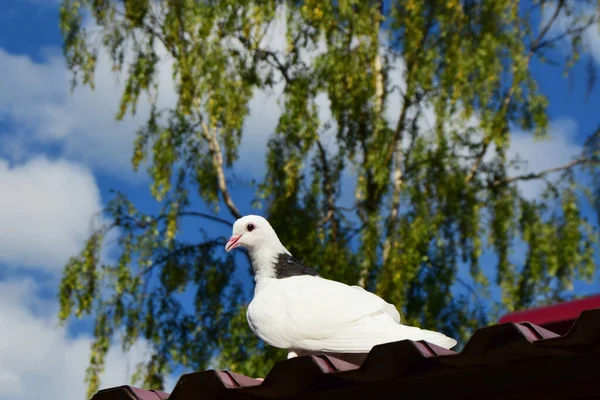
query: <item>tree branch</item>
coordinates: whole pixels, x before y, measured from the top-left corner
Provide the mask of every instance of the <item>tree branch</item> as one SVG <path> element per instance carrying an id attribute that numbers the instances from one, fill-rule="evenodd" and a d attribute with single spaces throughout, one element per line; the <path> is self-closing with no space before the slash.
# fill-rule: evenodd
<path id="1" fill-rule="evenodd" d="M 506 185 L 516 181 L 524 181 L 544 178 L 547 175 L 554 172 L 558 172 L 562 171 L 567 170 L 578 165 L 595 162 L 594 160 L 587 158 L 580 158 L 572 161 L 564 165 L 543 170 L 536 173 L 531 173 L 509 177 L 505 179 L 497 179 L 491 182 L 488 187 L 492 188 L 497 187 L 502 185 Z"/>
<path id="2" fill-rule="evenodd" d="M 223 218 L 217 217 L 213 215 L 201 212 L 191 211 L 186 211 L 178 213 L 178 216 L 190 216 L 199 217 L 211 220 L 225 225 L 229 227 L 233 226 L 233 222 Z"/>
<path id="3" fill-rule="evenodd" d="M 585 25 L 574 28 L 570 28 L 559 34 L 553 37 L 548 39 L 541 42 L 536 46 L 536 50 L 539 50 L 543 48 L 553 44 L 571 35 L 576 34 L 580 34 L 598 21 L 594 18 L 589 20 Z"/>
<path id="4" fill-rule="evenodd" d="M 404 96 L 403 107 L 394 132 L 393 141 L 391 142 L 386 155 L 386 161 L 387 163 L 391 162 L 393 155 L 399 149 L 396 145 L 401 139 L 402 132 L 404 129 L 407 113 L 407 111 L 412 105 L 410 98 L 412 94 L 409 85 L 412 80 L 411 77 L 411 72 L 417 61 L 413 59 L 406 63 L 407 79 L 406 78 L 407 86 Z M 432 13 L 428 14 L 428 19 L 419 48 L 423 48 L 434 23 L 434 19 Z"/>
<path id="5" fill-rule="evenodd" d="M 394 152 L 393 190 L 388 227 L 388 231 L 383 245 L 382 260 L 383 264 L 385 264 L 388 258 L 391 248 L 393 231 L 397 222 L 398 214 L 398 210 L 400 203 L 400 195 L 403 182 L 402 159 L 402 133 L 404 130 L 404 126 L 407 110 L 410 105 L 407 98 L 405 97 L 404 105 L 396 128 L 397 138 L 395 138 L 396 142 L 396 148 Z"/>
<path id="6" fill-rule="evenodd" d="M 225 177 L 223 165 L 223 159 L 220 146 L 216 136 L 216 130 L 210 130 L 206 122 L 202 120 L 202 136 L 208 141 L 209 151 L 213 159 L 213 164 L 217 172 L 217 181 L 219 189 L 223 197 L 224 202 L 233 216 L 237 219 L 241 218 L 242 216 L 230 195 Z"/>
<path id="7" fill-rule="evenodd" d="M 565 0 L 559 0 L 555 10 L 553 14 L 546 24 L 542 29 L 539 34 L 530 47 L 530 52 L 528 57 L 530 60 L 533 55 L 540 47 L 539 47 L 543 40 L 545 36 L 548 32 L 554 23 L 557 19 L 561 11 L 565 4 Z"/>
<path id="8" fill-rule="evenodd" d="M 473 286 L 468 283 L 461 278 L 457 276 L 456 275 L 455 280 L 455 281 L 460 284 L 468 290 L 474 298 L 478 305 L 480 310 L 485 310 L 484 303 L 482 302 L 481 295 L 480 291 L 476 290 Z M 488 298 L 487 300 L 496 304 L 497 304 L 497 302 L 493 300 Z"/>
<path id="9" fill-rule="evenodd" d="M 197 249 L 209 249 L 216 246 L 220 245 L 224 245 L 227 241 L 227 239 L 221 236 L 214 239 L 199 243 L 193 244 L 183 245 L 173 250 L 168 252 L 154 261 L 153 260 L 152 264 L 141 270 L 135 275 L 134 279 L 139 278 L 143 276 L 152 271 L 154 267 L 159 266 L 166 262 L 171 258 L 190 251 Z"/>
<path id="10" fill-rule="evenodd" d="M 386 156 L 386 162 L 391 162 L 393 156 L 393 184 L 392 199 L 386 237 L 383 245 L 382 256 L 382 261 L 385 266 L 393 243 L 392 236 L 397 223 L 400 203 L 400 195 L 402 190 L 403 180 L 403 172 L 402 168 L 403 158 L 402 144 L 403 138 L 403 134 L 406 128 L 406 121 L 409 109 L 412 105 L 410 95 L 411 91 L 408 86 L 404 95 L 403 104 L 400 116 L 397 122 L 392 142 Z M 420 48 L 424 47 L 434 20 L 431 13 L 428 16 L 427 23 L 423 37 L 420 44 Z M 410 72 L 418 62 L 413 59 L 407 69 L 408 73 L 407 80 L 407 86 L 410 85 Z M 418 99 L 417 103 L 421 103 Z"/>
<path id="11" fill-rule="evenodd" d="M 224 201 L 231 213 L 235 218 L 239 218 L 242 216 L 235 204 L 229 193 L 225 177 L 223 166 L 223 159 L 220 146 L 216 136 L 216 131 L 211 131 L 204 121 L 201 119 L 202 133 L 203 137 L 208 141 L 209 150 L 213 159 L 213 163 L 217 172 L 218 185 L 223 197 Z M 171 50 L 172 55 L 175 57 L 177 56 L 176 48 L 167 43 L 166 38 L 147 24 L 142 24 L 142 27 L 147 30 L 149 34 L 153 35 L 159 38 L 167 48 Z M 198 215 L 203 213 L 199 213 L 195 216 L 202 216 L 206 218 L 211 219 L 217 222 L 225 223 L 231 226 L 230 222 L 208 214 Z M 126 16 L 123 13 L 116 9 L 114 11 L 124 17 Z M 184 37 L 182 33 L 180 37 Z"/>
<path id="12" fill-rule="evenodd" d="M 528 67 L 534 54 L 541 48 L 540 44 L 558 17 L 561 11 L 564 6 L 565 0 L 559 0 L 556 9 L 551 17 L 542 29 L 536 39 L 532 42 L 527 58 L 527 65 Z M 471 167 L 465 179 L 465 183 L 468 183 L 472 180 L 479 169 L 484 158 L 491 143 L 491 138 L 488 136 L 483 139 L 481 151 L 477 155 L 476 160 Z M 513 84 L 508 90 L 503 100 L 500 112 L 506 112 L 512 100 L 515 87 Z"/>
<path id="13" fill-rule="evenodd" d="M 158 38 L 160 42 L 161 42 L 174 58 L 178 58 L 178 53 L 176 47 L 170 42 L 167 39 L 163 34 L 155 29 L 155 28 L 144 21 L 140 21 L 138 26 L 147 32 L 151 36 Z M 115 6 L 109 6 L 110 9 L 122 18 L 131 22 L 127 17 L 127 15 Z M 149 14 L 149 19 L 156 25 L 160 26 L 160 23 L 157 18 L 152 7 L 149 7 L 153 10 Z"/>
<path id="14" fill-rule="evenodd" d="M 273 51 L 265 49 L 255 46 L 247 39 L 240 35 L 235 35 L 236 39 L 249 51 L 254 51 L 264 60 L 272 66 L 276 68 L 282 75 L 285 81 L 288 83 L 292 80 L 289 73 L 290 66 L 281 62 L 277 54 Z M 271 59 L 272 63 L 268 61 Z"/>
<path id="15" fill-rule="evenodd" d="M 325 224 L 333 217 L 335 209 L 335 199 L 334 197 L 335 193 L 333 188 L 331 175 L 329 165 L 327 159 L 325 150 L 320 140 L 317 139 L 317 147 L 319 151 L 319 157 L 322 165 L 323 171 L 323 189 L 326 196 L 327 213 L 323 219 L 322 218 L 321 224 Z"/>
<path id="16" fill-rule="evenodd" d="M 190 216 L 203 218 L 211 220 L 230 227 L 233 225 L 233 222 L 213 215 L 201 212 L 191 211 L 182 211 L 177 213 L 177 216 L 180 217 Z M 149 222 L 141 221 L 134 218 L 128 215 L 124 215 L 120 217 L 125 220 L 133 221 L 137 227 L 142 228 L 146 228 L 149 224 Z M 165 214 L 161 214 L 152 220 L 152 222 L 158 222 L 166 218 L 168 216 Z M 118 226 L 115 222 L 110 227 Z"/>

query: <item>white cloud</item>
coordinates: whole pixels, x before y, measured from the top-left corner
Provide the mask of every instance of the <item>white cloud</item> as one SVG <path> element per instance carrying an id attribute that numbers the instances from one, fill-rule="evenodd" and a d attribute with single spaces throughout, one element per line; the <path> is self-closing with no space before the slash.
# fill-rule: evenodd
<path id="1" fill-rule="evenodd" d="M 122 85 L 111 70 L 108 58 L 103 52 L 99 56 L 95 91 L 80 85 L 71 95 L 70 90 L 70 75 L 66 68 L 63 58 L 59 56 L 56 49 L 46 51 L 46 62 L 37 63 L 27 56 L 15 55 L 0 49 L 0 76 L 6 77 L 0 80 L 0 117 L 10 120 L 14 133 L 1 137 L 2 153 L 17 161 L 29 154 L 33 148 L 43 145 L 58 145 L 63 155 L 77 161 L 84 161 L 95 167 L 120 177 L 132 177 L 122 174 L 131 170 L 130 161 L 135 131 L 145 122 L 149 109 L 148 102 L 144 99 L 139 106 L 137 115 L 120 122 L 115 121 Z M 161 106 L 175 100 L 170 77 L 170 68 L 162 63 L 159 76 L 162 91 Z"/>
<path id="2" fill-rule="evenodd" d="M 517 170 L 513 168 L 509 170 L 512 176 L 538 172 L 551 168 L 565 165 L 583 151 L 582 146 L 576 142 L 577 125 L 575 121 L 568 119 L 556 119 L 550 125 L 547 139 L 535 139 L 532 134 L 524 132 L 514 132 L 511 138 L 511 143 L 508 153 L 510 159 L 517 157 L 527 162 L 525 168 Z M 546 185 L 545 181 L 535 180 L 518 182 L 518 186 L 524 196 L 529 199 L 534 199 L 540 196 Z M 551 179 L 557 177 L 556 173 L 547 176 Z"/>
<path id="3" fill-rule="evenodd" d="M 35 62 L 28 56 L 12 54 L 0 48 L 0 76 L 11 78 L 0 79 L 0 120 L 6 119 L 14 126 L 10 135 L 0 136 L 0 154 L 13 160 L 22 160 L 34 150 L 46 150 L 46 146 L 58 146 L 63 157 L 85 163 L 96 169 L 122 179 L 134 179 L 131 167 L 132 146 L 136 131 L 146 122 L 150 106 L 145 94 L 140 97 L 135 116 L 127 115 L 123 121 L 115 121 L 126 74 L 115 76 L 109 56 L 104 50 L 99 52 L 95 78 L 96 90 L 79 85 L 71 95 L 69 88 L 71 76 L 60 51 L 55 48 L 45 50 L 44 62 Z M 245 132 L 240 153 L 240 162 L 246 170 L 256 173 L 264 173 L 264 162 L 260 159 L 264 153 L 266 141 L 275 128 L 281 112 L 280 98 L 283 91 L 282 82 L 270 90 L 256 92 L 250 103 L 251 112 L 245 123 Z M 159 90 L 159 108 L 175 106 L 176 100 L 175 86 L 172 77 L 172 61 L 162 46 L 157 45 L 157 53 L 160 58 L 157 79 Z M 286 49 L 285 20 L 280 17 L 270 28 L 262 43 L 265 47 L 282 51 Z"/>
<path id="4" fill-rule="evenodd" d="M 54 302 L 45 301 L 35 296 L 38 287 L 30 278 L 19 282 L 0 282 L 0 400 L 31 400 L 43 398 L 59 398 L 65 400 L 85 400 L 86 385 L 84 381 L 85 370 L 88 365 L 92 338 L 87 335 L 70 338 L 65 328 L 58 327 L 56 317 L 56 307 Z M 107 356 L 105 372 L 101 375 L 101 388 L 112 387 L 130 383 L 130 379 L 137 363 L 148 358 L 148 345 L 142 341 L 125 355 L 118 344 L 113 345 Z M 170 377 L 167 382 L 167 389 L 171 391 L 175 381 Z"/>
<path id="5" fill-rule="evenodd" d="M 597 63 L 600 63 L 600 34 L 597 26 L 593 26 L 587 30 L 584 35 L 586 41 L 589 46 L 589 50 L 592 55 Z"/>
<path id="6" fill-rule="evenodd" d="M 126 74 L 115 76 L 109 56 L 105 50 L 99 51 L 95 76 L 96 90 L 79 85 L 72 95 L 69 90 L 71 75 L 67 69 L 62 53 L 56 48 L 46 49 L 44 62 L 35 62 L 28 56 L 12 54 L 0 48 L 0 75 L 11 79 L 0 79 L 0 118 L 8 119 L 14 127 L 14 134 L 0 136 L 0 153 L 12 160 L 20 160 L 29 155 L 34 148 L 46 145 L 59 145 L 62 156 L 74 160 L 84 162 L 94 168 L 119 178 L 132 179 L 131 162 L 132 146 L 136 131 L 146 122 L 150 106 L 145 95 L 140 96 L 135 116 L 127 115 L 123 121 L 115 121 Z M 240 163 L 245 171 L 260 173 L 264 172 L 263 156 L 267 140 L 276 127 L 282 108 L 280 101 L 284 85 L 281 81 L 270 90 L 256 91 L 250 103 L 250 115 L 245 122 L 245 132 L 240 151 Z M 160 59 L 157 76 L 159 108 L 174 106 L 177 100 L 172 74 L 172 60 L 162 45 L 157 45 L 157 53 Z M 284 13 L 279 14 L 260 44 L 272 50 L 284 52 L 287 46 Z M 324 41 L 316 51 L 302 54 L 302 58 L 308 60 L 324 49 Z M 240 49 L 240 44 L 233 41 L 228 45 Z M 322 117 L 325 121 L 329 117 L 327 111 Z M 91 19 L 87 27 L 94 30 Z M 328 107 L 320 108 L 328 111 Z"/>
<path id="7" fill-rule="evenodd" d="M 8 161 L 0 158 L 0 263 L 5 263 L 10 267 L 31 267 L 57 273 L 70 256 L 76 254 L 89 234 L 93 218 L 102 208 L 100 194 L 94 178 L 88 169 L 78 164 L 61 160 L 53 161 L 41 155 L 22 164 L 10 165 Z"/>

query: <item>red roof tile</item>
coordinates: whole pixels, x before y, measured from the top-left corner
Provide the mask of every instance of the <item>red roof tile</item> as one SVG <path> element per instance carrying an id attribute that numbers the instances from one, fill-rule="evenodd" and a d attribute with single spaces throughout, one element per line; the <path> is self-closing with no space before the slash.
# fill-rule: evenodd
<path id="1" fill-rule="evenodd" d="M 598 395 L 600 388 L 600 309 L 583 312 L 567 335 L 561 336 L 532 323 L 506 323 L 479 329 L 472 337 L 461 352 L 457 353 L 423 342 L 402 341 L 375 346 L 362 365 L 358 366 L 326 356 L 299 357 L 278 362 L 265 378 L 264 382 L 226 371 L 206 371 L 182 375 L 168 400 L 255 399 L 296 398 L 324 399 L 328 400 L 390 396 L 408 398 L 412 396 L 465 399 L 474 398 L 497 399 L 546 398 L 590 398 Z M 166 393 L 147 391 L 127 386 L 99 391 L 92 400 L 165 400 Z"/>

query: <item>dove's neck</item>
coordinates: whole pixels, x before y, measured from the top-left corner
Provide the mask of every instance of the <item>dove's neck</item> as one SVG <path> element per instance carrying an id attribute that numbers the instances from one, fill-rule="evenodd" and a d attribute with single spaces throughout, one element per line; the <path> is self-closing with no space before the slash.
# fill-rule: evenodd
<path id="1" fill-rule="evenodd" d="M 277 242 L 269 243 L 270 244 L 254 248 L 249 251 L 251 261 L 254 274 L 255 286 L 255 293 L 261 290 L 263 287 L 276 278 L 275 266 L 280 255 L 283 254 L 292 255 L 277 239 Z"/>

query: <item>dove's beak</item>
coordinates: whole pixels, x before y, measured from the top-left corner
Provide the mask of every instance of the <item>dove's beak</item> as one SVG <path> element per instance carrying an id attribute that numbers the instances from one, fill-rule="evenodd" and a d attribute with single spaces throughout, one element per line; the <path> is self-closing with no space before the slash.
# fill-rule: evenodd
<path id="1" fill-rule="evenodd" d="M 243 235 L 236 234 L 238 235 L 232 235 L 229 240 L 225 246 L 225 251 L 228 252 L 233 249 L 237 247 L 238 247 L 238 243 L 242 236 Z"/>

